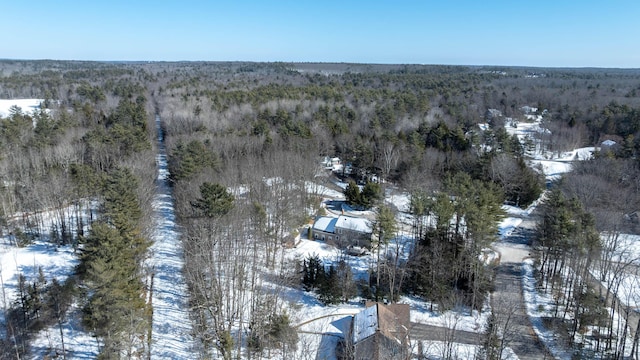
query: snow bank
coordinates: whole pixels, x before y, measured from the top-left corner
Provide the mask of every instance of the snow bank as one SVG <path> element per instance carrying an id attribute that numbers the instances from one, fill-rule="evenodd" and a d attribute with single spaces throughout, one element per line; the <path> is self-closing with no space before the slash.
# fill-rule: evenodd
<path id="1" fill-rule="evenodd" d="M 549 296 L 538 293 L 535 286 L 536 282 L 533 273 L 533 260 L 528 259 L 523 262 L 523 274 L 522 278 L 523 284 L 523 293 L 525 301 L 526 309 L 534 330 L 539 339 L 543 342 L 549 351 L 553 354 L 554 358 L 564 360 L 568 360 L 572 359 L 572 353 L 558 343 L 555 332 L 546 328 L 543 323 L 542 318 L 548 315 L 544 310 L 551 309 L 554 303 L 553 299 Z"/>
<path id="2" fill-rule="evenodd" d="M 513 230 L 521 224 L 523 220 L 521 218 L 511 217 L 507 217 L 502 220 L 499 225 L 499 234 L 501 238 L 512 235 Z"/>

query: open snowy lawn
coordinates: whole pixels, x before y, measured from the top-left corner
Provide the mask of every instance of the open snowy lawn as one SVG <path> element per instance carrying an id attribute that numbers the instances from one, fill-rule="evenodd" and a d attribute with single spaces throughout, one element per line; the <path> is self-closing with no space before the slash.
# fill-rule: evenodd
<path id="1" fill-rule="evenodd" d="M 409 193 L 403 192 L 397 193 L 397 189 L 389 190 L 385 198 L 385 201 L 392 205 L 396 207 L 399 212 L 405 213 L 410 211 L 411 197 Z"/>
<path id="2" fill-rule="evenodd" d="M 541 169 L 547 180 L 558 180 L 562 175 L 571 171 L 572 169 L 572 164 L 566 161 L 546 160 L 530 160 L 531 166 L 535 169 Z"/>
<path id="3" fill-rule="evenodd" d="M 616 289 L 611 289 L 616 292 L 618 298 L 621 303 L 631 308 L 640 309 L 640 274 L 634 274 L 623 271 L 618 274 L 613 272 L 609 272 L 606 277 L 606 281 L 601 282 L 604 288 L 608 288 L 610 283 L 618 285 Z M 601 272 L 596 270 L 591 271 L 592 275 L 598 279 L 601 279 Z M 615 288 L 615 285 L 611 286 Z"/>
<path id="4" fill-rule="evenodd" d="M 535 159 L 529 161 L 531 167 L 541 170 L 548 180 L 558 180 L 563 175 L 573 170 L 572 161 L 583 161 L 592 158 L 592 154 L 596 149 L 592 147 L 588 147 L 567 152 L 557 155 L 546 153 L 545 155 L 539 156 Z"/>
<path id="5" fill-rule="evenodd" d="M 628 234 L 620 234 L 617 239 L 617 243 L 615 247 L 615 251 L 611 260 L 623 263 L 627 263 L 632 261 L 639 265 L 640 265 L 640 235 Z M 606 234 L 602 234 L 603 240 L 607 236 Z"/>
<path id="6" fill-rule="evenodd" d="M 0 117 L 8 117 L 10 113 L 10 109 L 12 106 L 16 106 L 20 107 L 23 113 L 31 113 L 35 111 L 40 108 L 40 104 L 45 100 L 43 99 L 0 99 Z"/>
<path id="7" fill-rule="evenodd" d="M 619 300 L 624 304 L 633 308 L 640 308 L 640 235 L 626 234 L 619 234 L 615 240 L 614 252 L 611 257 L 612 261 L 619 263 L 607 274 L 605 281 L 601 282 L 605 288 L 609 288 L 609 284 L 616 284 L 618 289 L 612 289 L 617 292 Z M 602 276 L 601 272 L 596 269 L 591 272 L 599 280 Z M 608 239 L 607 234 L 601 234 L 603 241 L 613 241 L 613 239 Z M 615 271 L 616 268 L 621 270 Z"/>

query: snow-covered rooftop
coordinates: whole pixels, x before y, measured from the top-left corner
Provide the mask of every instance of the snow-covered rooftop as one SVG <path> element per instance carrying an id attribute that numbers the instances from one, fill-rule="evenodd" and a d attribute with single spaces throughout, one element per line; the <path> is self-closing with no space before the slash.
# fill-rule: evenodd
<path id="1" fill-rule="evenodd" d="M 351 231 L 355 231 L 365 233 L 371 233 L 372 231 L 371 227 L 367 219 L 343 215 L 336 217 L 321 217 L 317 218 L 313 225 L 313 230 L 331 233 L 335 233 L 337 228 Z"/>
<path id="2" fill-rule="evenodd" d="M 325 232 L 334 233 L 335 231 L 336 222 L 338 221 L 338 218 L 328 217 L 319 217 L 315 222 L 313 226 L 313 230 L 321 231 Z"/>
<path id="3" fill-rule="evenodd" d="M 336 228 L 340 228 L 348 230 L 361 232 L 364 233 L 371 233 L 372 231 L 371 227 L 368 220 L 362 218 L 358 218 L 349 216 L 341 215 L 338 219 L 335 225 Z"/>
<path id="4" fill-rule="evenodd" d="M 354 316 L 353 327 L 353 343 L 357 343 L 373 335 L 378 327 L 378 317 L 377 310 L 378 306 L 370 306 Z"/>

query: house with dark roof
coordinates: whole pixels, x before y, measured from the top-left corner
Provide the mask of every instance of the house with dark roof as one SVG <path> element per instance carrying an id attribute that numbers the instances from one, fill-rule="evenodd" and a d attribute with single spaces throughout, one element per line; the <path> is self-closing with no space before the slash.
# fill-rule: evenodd
<path id="1" fill-rule="evenodd" d="M 365 309 L 353 317 L 351 328 L 348 335 L 346 357 L 355 360 L 404 360 L 410 358 L 409 343 L 410 309 L 408 304 L 393 304 L 387 305 L 368 301 Z"/>
<path id="2" fill-rule="evenodd" d="M 342 215 L 338 217 L 318 217 L 312 227 L 312 238 L 316 240 L 321 240 L 342 248 L 353 247 L 371 248 L 371 244 L 372 230 L 368 220 L 350 216 Z"/>

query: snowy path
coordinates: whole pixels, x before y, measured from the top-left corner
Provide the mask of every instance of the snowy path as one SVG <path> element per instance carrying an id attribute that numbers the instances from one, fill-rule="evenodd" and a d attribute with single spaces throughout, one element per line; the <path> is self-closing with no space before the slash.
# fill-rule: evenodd
<path id="1" fill-rule="evenodd" d="M 496 268 L 495 289 L 491 296 L 492 308 L 499 313 L 501 317 L 509 316 L 511 319 L 504 336 L 504 340 L 520 360 L 548 358 L 550 355 L 544 345 L 540 340 L 535 332 L 526 309 L 526 305 L 523 293 L 523 264 L 526 258 L 530 258 L 530 241 L 535 224 L 534 220 L 523 214 L 522 221 L 492 247 L 501 253 L 500 265 Z"/>
<path id="2" fill-rule="evenodd" d="M 193 339 L 191 335 L 191 325 L 188 308 L 187 288 L 182 274 L 183 262 L 182 249 L 175 221 L 175 215 L 171 188 L 168 182 L 168 167 L 163 135 L 160 128 L 160 118 L 156 116 L 156 125 L 158 132 L 158 154 L 156 159 L 159 170 L 158 177 L 156 181 L 157 188 L 153 203 L 154 211 L 155 232 L 153 236 L 154 243 L 151 249 L 151 258 L 148 263 L 154 272 L 152 302 L 153 312 L 151 359 L 186 359 L 193 356 Z"/>

